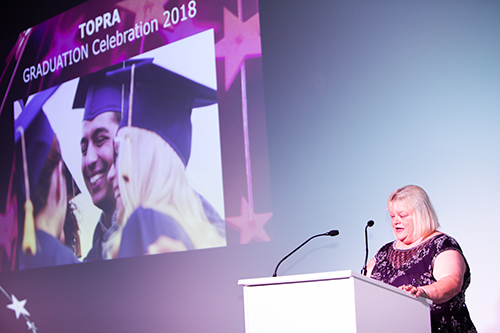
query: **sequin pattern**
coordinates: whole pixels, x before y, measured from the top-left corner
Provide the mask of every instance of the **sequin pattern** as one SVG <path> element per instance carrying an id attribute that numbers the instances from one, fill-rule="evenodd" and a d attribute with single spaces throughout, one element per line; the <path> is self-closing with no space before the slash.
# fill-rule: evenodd
<path id="1" fill-rule="evenodd" d="M 453 250 L 457 251 L 463 255 L 461 248 L 455 239 L 445 234 L 440 234 L 412 248 L 403 250 L 395 247 L 396 242 L 390 242 L 385 245 L 379 250 L 375 256 L 375 265 L 371 275 L 372 278 L 397 287 L 404 285 L 423 286 L 428 285 L 436 281 L 432 273 L 435 259 L 441 253 L 448 250 Z M 432 332 L 465 332 L 472 333 L 477 332 L 470 318 L 469 313 L 465 304 L 465 291 L 469 285 L 471 279 L 469 266 L 466 261 L 466 271 L 464 277 L 464 281 L 461 292 L 449 301 L 439 304 L 433 304 L 431 307 L 431 318 Z"/>

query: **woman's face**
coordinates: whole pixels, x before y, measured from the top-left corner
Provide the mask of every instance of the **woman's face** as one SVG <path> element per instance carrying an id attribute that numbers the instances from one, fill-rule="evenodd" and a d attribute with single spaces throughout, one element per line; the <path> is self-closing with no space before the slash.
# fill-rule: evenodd
<path id="1" fill-rule="evenodd" d="M 414 229 L 413 210 L 399 202 L 394 202 L 392 203 L 388 203 L 388 208 L 391 218 L 391 224 L 395 237 L 404 244 L 409 245 L 415 242 L 414 235 Z"/>
<path id="2" fill-rule="evenodd" d="M 109 169 L 107 177 L 107 181 L 113 186 L 113 190 L 115 201 L 117 213 L 117 219 L 120 223 L 124 215 L 124 207 L 120 192 L 119 185 L 118 176 L 118 172 L 117 167 L 118 169 L 117 160 L 119 147 L 119 143 L 115 141 L 114 146 L 114 163 Z"/>

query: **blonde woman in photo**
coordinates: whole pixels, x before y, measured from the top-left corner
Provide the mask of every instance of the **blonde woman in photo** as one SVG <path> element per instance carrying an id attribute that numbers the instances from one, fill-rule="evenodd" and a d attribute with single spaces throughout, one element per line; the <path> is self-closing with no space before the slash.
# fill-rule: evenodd
<path id="1" fill-rule="evenodd" d="M 190 115 L 193 107 L 213 104 L 216 100 L 216 92 L 156 65 L 149 60 L 143 62 L 128 64 L 124 68 L 109 73 L 110 77 L 114 78 L 128 86 L 126 82 L 131 82 L 131 88 L 124 89 L 129 97 L 115 140 L 115 163 L 108 175 L 108 181 L 112 182 L 116 201 L 118 227 L 106 243 L 104 251 L 107 258 L 124 257 L 175 251 L 216 247 L 225 245 L 224 222 L 209 203 L 191 187 L 186 176 L 185 168 L 189 159 L 191 146 L 191 126 Z M 131 111 L 128 105 L 134 106 Z"/>

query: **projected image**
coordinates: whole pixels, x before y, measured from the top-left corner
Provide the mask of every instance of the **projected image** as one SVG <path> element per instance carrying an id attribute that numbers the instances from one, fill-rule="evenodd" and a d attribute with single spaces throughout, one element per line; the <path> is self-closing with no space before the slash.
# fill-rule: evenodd
<path id="1" fill-rule="evenodd" d="M 61 218 L 49 226 L 44 226 L 37 212 L 46 210 L 35 203 L 34 226 L 37 242 L 23 247 L 19 261 L 19 269 L 74 263 L 77 256 L 86 261 L 108 259 L 222 246 L 226 246 L 218 113 L 217 102 L 213 32 L 209 30 L 48 90 L 38 94 L 28 102 L 16 121 L 16 128 L 24 118 L 35 119 L 42 118 L 49 133 L 40 133 L 40 125 L 31 126 L 36 132 L 25 131 L 27 137 L 34 136 L 38 141 L 48 136 L 58 148 L 62 141 L 58 162 L 69 167 L 59 186 L 66 185 L 68 192 L 65 197 L 59 196 Z M 71 232 L 73 254 L 60 244 L 65 240 L 64 226 Z M 76 216 L 81 236 L 78 240 L 74 220 L 63 216 Z M 47 164 L 45 154 L 27 154 L 40 155 L 38 165 Z M 62 192 L 49 186 L 44 192 Z M 30 167 L 28 173 L 39 172 L 35 167 Z M 38 189 L 39 180 L 35 179 L 31 182 Z M 27 152 L 33 144 L 27 140 Z M 180 73 L 193 73 L 190 78 Z M 49 241 L 41 241 L 47 233 Z M 68 221 L 74 221 L 71 229 Z"/>
<path id="2" fill-rule="evenodd" d="M 271 241 L 272 214 L 262 71 L 258 2 L 247 0 L 228 2 L 214 0 L 203 2 L 191 0 L 172 2 L 142 0 L 124 1 L 105 0 L 88 2 L 21 33 L 14 49 L 20 55 L 8 60 L 5 74 L 0 82 L 8 87 L 0 115 L 10 123 L 6 127 L 16 133 L 11 142 L 2 142 L 9 150 L 2 150 L 2 156 L 11 166 L 11 173 L 2 175 L 2 201 L 0 207 L 0 271 L 59 265 L 83 262 Z M 50 167 L 44 166 L 54 153 Z M 32 168 L 30 160 L 36 157 L 37 161 Z"/>

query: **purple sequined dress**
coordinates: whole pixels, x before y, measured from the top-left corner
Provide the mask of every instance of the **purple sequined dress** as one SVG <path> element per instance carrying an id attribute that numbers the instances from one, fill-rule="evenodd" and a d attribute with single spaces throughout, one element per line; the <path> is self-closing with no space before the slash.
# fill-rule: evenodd
<path id="1" fill-rule="evenodd" d="M 395 242 L 388 243 L 381 248 L 374 257 L 376 262 L 371 274 L 372 278 L 397 287 L 404 285 L 423 286 L 428 285 L 436 281 L 432 273 L 434 261 L 439 254 L 448 250 L 455 250 L 459 252 L 463 255 L 461 248 L 455 239 L 445 234 L 440 234 L 410 249 L 401 250 L 395 248 Z M 465 291 L 470 283 L 470 270 L 466 261 L 466 271 L 464 276 L 464 280 L 461 292 L 449 301 L 439 304 L 433 304 L 431 307 L 431 320 L 432 332 L 477 332 L 470 318 L 465 302 Z"/>

